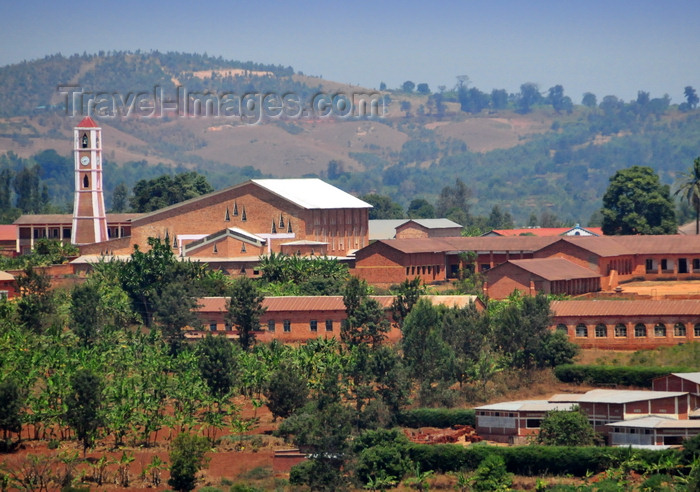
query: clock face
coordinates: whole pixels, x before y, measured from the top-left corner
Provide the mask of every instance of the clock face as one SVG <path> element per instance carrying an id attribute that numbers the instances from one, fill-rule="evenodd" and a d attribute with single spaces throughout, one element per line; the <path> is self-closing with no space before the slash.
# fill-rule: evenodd
<path id="1" fill-rule="evenodd" d="M 90 158 L 87 156 L 83 156 L 80 160 L 80 161 L 83 166 L 87 166 L 90 162 Z"/>

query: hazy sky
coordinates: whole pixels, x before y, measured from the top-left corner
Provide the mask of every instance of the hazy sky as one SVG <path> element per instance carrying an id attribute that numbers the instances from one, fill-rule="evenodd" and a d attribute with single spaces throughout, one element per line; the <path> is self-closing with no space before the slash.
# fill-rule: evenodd
<path id="1" fill-rule="evenodd" d="M 683 101 L 683 88 L 690 84 L 700 91 L 700 0 L 565 0 L 365 1 L 325 2 L 320 0 L 300 1 L 147 1 L 76 1 L 0 0 L 0 66 L 60 52 L 65 55 L 103 50 L 148 50 L 196 52 L 244 61 L 289 65 L 306 74 L 377 89 L 382 80 L 392 89 L 406 81 L 427 82 L 434 91 L 439 85 L 454 86 L 457 75 L 468 74 L 472 85 L 486 92 L 499 87 L 515 93 L 523 82 L 536 82 L 542 91 L 560 83 L 575 103 L 580 103 L 583 92 L 592 91 L 599 99 L 611 93 L 626 100 L 635 99 L 638 89 L 650 92 L 653 98 L 668 93 L 675 104 Z"/>

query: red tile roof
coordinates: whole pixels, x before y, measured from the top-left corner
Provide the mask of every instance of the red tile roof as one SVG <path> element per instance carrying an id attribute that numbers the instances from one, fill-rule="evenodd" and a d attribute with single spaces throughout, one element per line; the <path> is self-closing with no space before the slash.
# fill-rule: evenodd
<path id="1" fill-rule="evenodd" d="M 63 225 L 68 226 L 72 225 L 72 214 L 24 214 L 14 221 L 13 225 Z M 108 224 L 125 223 L 139 218 L 145 214 L 137 213 L 108 213 L 106 216 Z"/>
<path id="2" fill-rule="evenodd" d="M 530 236 L 504 237 L 493 236 L 495 237 L 456 237 L 434 238 L 413 238 L 376 241 L 404 253 L 416 253 L 433 252 L 442 253 L 452 251 L 486 251 L 533 252 L 561 239 L 557 237 L 534 237 Z"/>
<path id="3" fill-rule="evenodd" d="M 551 308 L 555 317 L 607 317 L 611 316 L 630 317 L 661 316 L 683 316 L 692 315 L 700 317 L 700 300 L 572 300 L 568 301 L 552 301 Z"/>
<path id="4" fill-rule="evenodd" d="M 296 312 L 333 311 L 346 311 L 342 296 L 280 296 L 278 297 L 264 297 L 262 305 L 269 312 Z M 423 296 L 435 305 L 444 305 L 450 307 L 464 307 L 479 299 L 475 296 L 467 295 L 451 296 Z M 196 311 L 203 312 L 225 312 L 227 308 L 228 297 L 205 297 L 198 300 L 199 307 Z M 395 296 L 371 296 L 385 309 L 390 309 Z"/>
<path id="5" fill-rule="evenodd" d="M 535 259 L 511 260 L 490 270 L 493 271 L 504 265 L 511 264 L 549 281 L 580 279 L 595 278 L 599 278 L 600 274 L 589 269 L 578 265 L 568 260 L 561 258 L 539 258 Z"/>
<path id="6" fill-rule="evenodd" d="M 80 123 L 75 127 L 77 128 L 99 128 L 99 126 L 90 116 L 83 118 Z"/>

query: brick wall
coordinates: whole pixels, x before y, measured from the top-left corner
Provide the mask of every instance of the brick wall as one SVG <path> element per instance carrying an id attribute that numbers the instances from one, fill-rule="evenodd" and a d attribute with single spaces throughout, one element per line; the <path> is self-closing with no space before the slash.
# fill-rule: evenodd
<path id="1" fill-rule="evenodd" d="M 510 264 L 505 264 L 500 266 L 497 270 L 487 272 L 487 280 L 486 288 L 488 296 L 494 299 L 503 299 L 509 296 L 515 289 L 525 294 L 534 294 L 531 290 L 531 284 L 532 274 L 522 269 Z"/>

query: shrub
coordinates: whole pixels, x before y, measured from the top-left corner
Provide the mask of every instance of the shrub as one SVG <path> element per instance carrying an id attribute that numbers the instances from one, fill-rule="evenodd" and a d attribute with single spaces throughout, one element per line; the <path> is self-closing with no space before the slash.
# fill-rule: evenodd
<path id="1" fill-rule="evenodd" d="M 411 468 L 411 461 L 408 453 L 409 441 L 403 433 L 397 429 L 390 430 L 374 430 L 366 431 L 357 438 L 353 444 L 353 451 L 359 455 L 355 472 L 358 479 L 364 484 L 369 483 L 372 479 L 393 477 L 394 479 L 401 480 Z"/>
<path id="2" fill-rule="evenodd" d="M 205 454 L 209 449 L 209 444 L 207 439 L 199 436 L 182 433 L 177 436 L 173 442 L 173 447 L 170 453 L 170 472 L 171 476 L 167 483 L 177 491 L 189 491 L 194 489 L 196 484 L 196 474 L 205 464 Z"/>
<path id="3" fill-rule="evenodd" d="M 513 478 L 511 474 L 507 472 L 505 463 L 502 457 L 497 455 L 490 455 L 481 462 L 474 475 L 472 489 L 477 492 L 487 492 L 504 490 L 509 490 Z"/>
<path id="4" fill-rule="evenodd" d="M 456 425 L 466 425 L 475 426 L 476 422 L 475 411 L 471 409 L 455 409 L 433 408 L 419 408 L 401 412 L 398 417 L 398 424 L 402 426 L 411 428 L 428 427 L 446 428 Z"/>
<path id="5" fill-rule="evenodd" d="M 670 367 L 641 367 L 619 366 L 598 366 L 576 365 L 568 364 L 556 367 L 554 370 L 556 377 L 561 381 L 567 383 L 586 383 L 594 385 L 608 385 L 631 386 L 650 388 L 654 378 L 676 372 L 688 372 L 688 368 Z"/>

